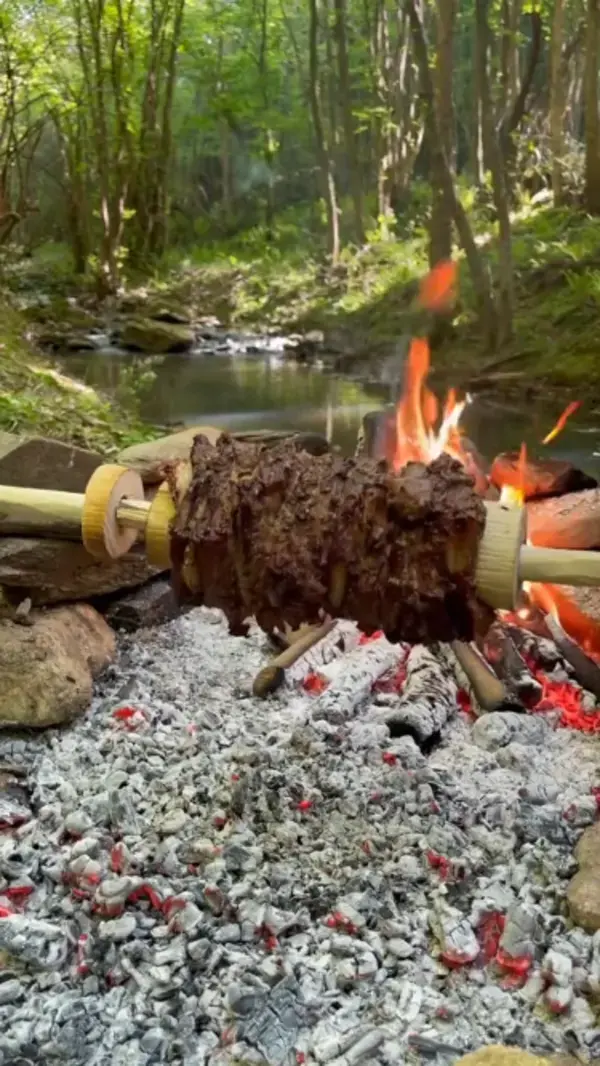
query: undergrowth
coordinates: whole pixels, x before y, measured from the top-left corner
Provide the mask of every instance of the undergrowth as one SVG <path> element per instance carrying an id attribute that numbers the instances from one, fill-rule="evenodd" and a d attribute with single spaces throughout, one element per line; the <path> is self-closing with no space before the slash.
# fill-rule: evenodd
<path id="1" fill-rule="evenodd" d="M 90 388 L 61 373 L 45 362 L 27 338 L 25 320 L 0 293 L 0 430 L 18 434 L 39 435 L 62 440 L 111 456 L 128 444 L 147 439 L 152 433 L 152 428 L 142 424 L 135 411 L 105 400 Z"/>
<path id="2" fill-rule="evenodd" d="M 427 234 L 424 221 L 418 214 L 387 239 L 374 227 L 364 248 L 346 247 L 336 268 L 325 267 L 322 247 L 297 223 L 283 221 L 269 244 L 261 227 L 230 241 L 212 244 L 168 264 L 154 280 L 156 287 L 176 290 L 181 298 L 204 314 L 216 314 L 225 324 L 325 331 L 337 350 L 346 351 L 349 360 L 388 353 L 414 326 L 413 300 L 417 281 L 427 269 Z M 452 340 L 434 354 L 437 367 L 458 368 L 474 375 L 488 366 L 505 366 L 530 378 L 560 386 L 600 383 L 600 221 L 572 209 L 524 208 L 515 218 L 513 230 L 516 306 L 514 343 L 500 354 L 483 350 L 475 319 L 469 274 L 460 252 L 460 300 L 456 313 Z M 495 226 L 483 212 L 473 212 L 478 243 L 493 270 L 496 264 Z"/>

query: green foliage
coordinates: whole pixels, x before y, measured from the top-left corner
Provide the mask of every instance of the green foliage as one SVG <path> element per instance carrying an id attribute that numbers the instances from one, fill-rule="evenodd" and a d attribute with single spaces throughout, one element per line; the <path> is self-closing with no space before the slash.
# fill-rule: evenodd
<path id="1" fill-rule="evenodd" d="M 142 423 L 136 415 L 136 395 L 133 389 L 109 402 L 98 395 L 95 391 L 64 375 L 42 361 L 25 337 L 25 322 L 5 299 L 0 299 L 0 429 L 15 433 L 38 434 L 69 441 L 80 446 L 98 450 L 109 457 L 125 445 L 151 438 L 154 429 Z"/>

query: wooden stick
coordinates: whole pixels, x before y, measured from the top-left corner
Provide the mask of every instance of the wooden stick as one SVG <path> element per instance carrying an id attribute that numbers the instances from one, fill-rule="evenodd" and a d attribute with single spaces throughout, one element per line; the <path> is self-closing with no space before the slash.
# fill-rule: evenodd
<path id="1" fill-rule="evenodd" d="M 31 490 L 10 486 L 0 486 L 0 535 L 31 535 L 71 540 L 81 540 L 81 520 L 85 495 L 53 490 Z"/>
<path id="2" fill-rule="evenodd" d="M 514 700 L 511 700 L 507 688 L 494 672 L 475 646 L 457 641 L 452 641 L 451 647 L 472 688 L 474 696 L 482 710 L 491 712 L 509 709 L 516 710 Z M 519 703 L 518 709 L 523 709 Z"/>
<path id="3" fill-rule="evenodd" d="M 318 626 L 311 626 L 297 639 L 266 666 L 260 670 L 254 679 L 252 690 L 255 697 L 263 698 L 277 690 L 284 681 L 286 668 L 290 666 L 333 629 L 336 624 L 335 620 L 330 619 Z"/>
<path id="4" fill-rule="evenodd" d="M 600 585 L 600 552 L 569 549 L 555 549 L 523 545 L 520 554 L 520 581 L 526 581 L 559 584 L 581 587 Z"/>

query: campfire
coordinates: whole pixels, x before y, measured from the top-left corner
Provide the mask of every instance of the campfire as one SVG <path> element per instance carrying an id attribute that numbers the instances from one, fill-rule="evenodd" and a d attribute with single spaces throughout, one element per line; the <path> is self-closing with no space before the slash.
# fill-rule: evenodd
<path id="1" fill-rule="evenodd" d="M 395 733 L 410 732 L 422 743 L 438 736 L 444 719 L 452 708 L 449 685 L 464 712 L 475 717 L 487 711 L 506 709 L 553 716 L 559 725 L 590 733 L 600 732 L 600 715 L 596 711 L 596 699 L 600 699 L 600 623 L 579 608 L 568 589 L 546 583 L 524 582 L 522 606 L 516 611 L 498 611 L 491 627 L 474 643 L 456 641 L 433 650 L 407 644 L 391 670 L 382 633 L 366 638 L 345 622 L 306 630 L 297 644 L 292 640 L 274 663 L 257 677 L 254 693 L 264 695 L 287 678 L 324 700 L 336 676 L 344 675 L 354 661 L 366 664 L 354 691 L 359 703 L 365 684 L 397 693 L 402 702 L 388 721 Z M 591 520 L 590 490 L 595 489 L 595 481 L 561 460 L 529 458 L 526 448 L 497 456 L 489 469 L 462 432 L 461 419 L 471 397 L 460 397 L 450 388 L 442 404 L 426 383 L 430 368 L 429 344 L 425 338 L 414 338 L 408 352 L 402 394 L 394 410 L 386 410 L 367 417 L 373 424 L 370 434 L 364 433 L 359 449 L 375 458 L 384 458 L 393 470 L 400 473 L 411 461 L 430 465 L 444 453 L 459 461 L 474 480 L 478 493 L 485 499 L 498 500 L 507 507 L 530 509 L 528 544 L 558 547 L 596 548 L 598 537 Z M 456 275 L 454 264 L 444 263 L 430 273 L 421 286 L 420 305 L 434 312 L 449 306 L 454 298 Z M 581 404 L 572 401 L 540 443 L 542 448 L 554 441 Z M 568 517 L 574 509 L 574 544 L 568 539 Z M 336 659 L 349 641 L 350 660 L 344 665 Z M 565 501 L 566 523 L 562 509 L 555 504 Z"/>

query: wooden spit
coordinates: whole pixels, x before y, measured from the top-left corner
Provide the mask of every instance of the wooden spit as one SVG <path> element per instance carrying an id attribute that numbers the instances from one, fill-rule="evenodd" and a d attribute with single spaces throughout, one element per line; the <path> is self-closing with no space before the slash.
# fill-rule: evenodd
<path id="1" fill-rule="evenodd" d="M 144 537 L 146 555 L 151 566 L 170 568 L 170 526 L 175 513 L 175 507 L 166 483 L 162 484 L 152 500 L 145 500 L 142 480 L 135 471 L 107 463 L 93 473 L 83 494 L 0 485 L 0 534 L 42 535 L 82 541 L 90 554 L 100 559 L 115 559 L 128 552 L 140 536 Z M 600 586 L 600 552 L 535 547 L 525 544 L 525 510 L 486 501 L 487 521 L 480 545 L 476 573 L 476 582 L 480 598 L 496 609 L 513 610 L 518 607 L 522 582 L 544 582 L 577 586 Z M 449 544 L 449 564 L 453 548 Z"/>

